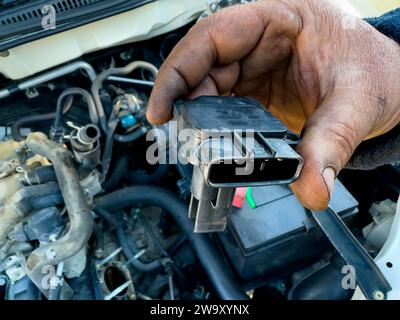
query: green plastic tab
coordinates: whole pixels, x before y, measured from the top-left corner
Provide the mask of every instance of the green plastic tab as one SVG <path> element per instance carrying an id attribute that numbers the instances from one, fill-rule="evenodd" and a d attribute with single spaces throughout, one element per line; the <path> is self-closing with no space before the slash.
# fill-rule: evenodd
<path id="1" fill-rule="evenodd" d="M 246 193 L 246 199 L 251 208 L 254 209 L 257 207 L 256 203 L 252 196 L 252 188 L 248 188 L 247 192 Z"/>

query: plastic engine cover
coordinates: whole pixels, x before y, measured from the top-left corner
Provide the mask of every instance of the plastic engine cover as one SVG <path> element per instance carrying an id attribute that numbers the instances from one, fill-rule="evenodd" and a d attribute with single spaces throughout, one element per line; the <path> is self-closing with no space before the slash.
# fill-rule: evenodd
<path id="1" fill-rule="evenodd" d="M 247 199 L 241 209 L 234 208 L 228 219 L 228 231 L 219 235 L 227 255 L 241 277 L 244 281 L 254 280 L 276 271 L 278 273 L 286 271 L 290 272 L 295 269 L 301 268 L 302 262 L 306 263 L 321 255 L 329 245 L 328 241 L 319 229 L 310 212 L 301 205 L 288 186 L 269 186 L 252 188 L 247 192 Z M 345 220 L 352 218 L 358 211 L 358 203 L 338 180 L 329 207 L 336 212 Z"/>

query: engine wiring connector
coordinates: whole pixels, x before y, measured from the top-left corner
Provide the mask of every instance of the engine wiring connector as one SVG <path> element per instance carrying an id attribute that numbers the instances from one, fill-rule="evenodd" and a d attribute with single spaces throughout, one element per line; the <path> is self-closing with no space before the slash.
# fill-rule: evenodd
<path id="1" fill-rule="evenodd" d="M 227 216 L 232 206 L 236 188 L 283 184 L 289 184 L 297 180 L 303 167 L 304 161 L 294 150 L 292 146 L 298 142 L 292 140 L 287 128 L 284 124 L 277 119 L 255 100 L 249 98 L 233 97 L 217 97 L 205 96 L 192 100 L 180 100 L 175 103 L 174 114 L 178 127 L 180 137 L 185 136 L 186 143 L 180 147 L 180 159 L 184 159 L 194 166 L 191 187 L 192 196 L 188 217 L 196 220 L 195 227 L 195 233 L 221 232 L 225 230 L 227 223 Z"/>

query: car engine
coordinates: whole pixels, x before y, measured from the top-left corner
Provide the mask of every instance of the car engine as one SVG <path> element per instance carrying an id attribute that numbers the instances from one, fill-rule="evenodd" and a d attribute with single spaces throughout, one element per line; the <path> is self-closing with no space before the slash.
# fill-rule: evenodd
<path id="1" fill-rule="evenodd" d="M 20 80 L 0 78 L 0 299 L 7 300 L 197 300 L 226 299 L 310 300 L 314 299 L 347 300 L 353 297 L 357 285 L 342 286 L 346 275 L 346 262 L 322 231 L 310 212 L 301 205 L 289 188 L 290 178 L 273 178 L 280 184 L 259 185 L 253 180 L 237 189 L 233 188 L 218 196 L 195 179 L 198 168 L 188 165 L 163 163 L 151 164 L 146 160 L 147 151 L 154 141 L 148 139 L 148 133 L 153 130 L 164 136 L 169 147 L 175 144 L 168 125 L 153 128 L 146 120 L 146 106 L 159 68 L 170 52 L 190 28 L 191 24 L 148 40 L 124 44 L 86 54 L 78 59 Z M 366 172 L 345 170 L 340 175 L 329 209 L 341 218 L 370 255 L 376 257 L 386 242 L 395 216 L 400 185 L 400 167 L 395 164 Z M 222 225 L 211 225 L 209 216 L 205 217 L 206 225 L 188 218 L 189 211 L 196 217 L 194 203 L 200 202 L 206 194 L 213 197 L 214 209 L 220 205 L 229 211 L 229 216 L 218 216 Z M 223 174 L 215 174 L 215 181 L 232 185 L 233 181 L 220 181 L 231 175 L 229 170 Z M 234 3 L 221 1 L 212 11 Z M 221 197 L 230 202 L 224 204 Z"/>

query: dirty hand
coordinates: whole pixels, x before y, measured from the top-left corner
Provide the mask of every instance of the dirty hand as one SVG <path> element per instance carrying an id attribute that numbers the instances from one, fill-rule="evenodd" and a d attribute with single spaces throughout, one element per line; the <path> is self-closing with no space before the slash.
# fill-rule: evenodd
<path id="1" fill-rule="evenodd" d="M 297 150 L 305 160 L 305 167 L 299 179 L 291 188 L 307 208 L 321 210 L 327 207 L 336 176 L 349 160 L 358 145 L 364 140 L 386 133 L 396 126 L 400 120 L 400 46 L 360 19 L 351 17 L 322 0 L 266 0 L 229 8 L 196 24 L 173 51 L 160 70 L 149 104 L 147 119 L 154 124 L 162 124 L 171 118 L 171 107 L 175 99 L 182 96 L 217 95 L 232 94 L 255 97 L 295 132 L 302 132 L 303 139 Z"/>

